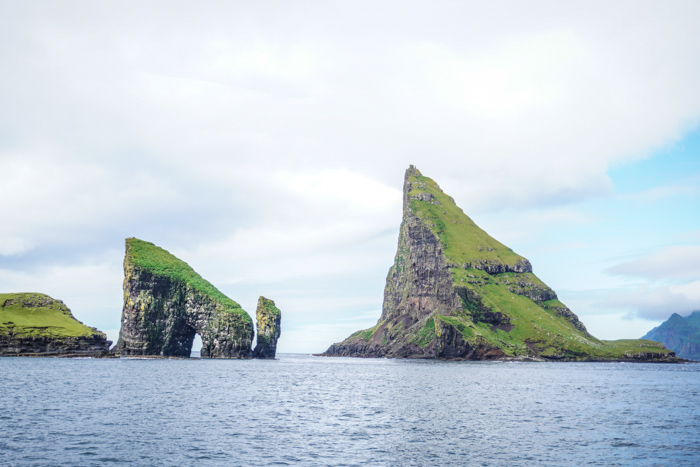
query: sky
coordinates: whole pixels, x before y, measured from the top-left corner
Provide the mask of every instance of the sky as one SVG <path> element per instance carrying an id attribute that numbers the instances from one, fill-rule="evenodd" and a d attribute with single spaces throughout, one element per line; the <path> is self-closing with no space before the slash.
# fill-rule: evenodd
<path id="1" fill-rule="evenodd" d="M 278 352 L 320 352 L 357 330 L 372 327 L 380 316 L 386 274 L 394 259 L 401 216 L 401 192 L 404 172 L 410 163 L 437 182 L 477 224 L 531 262 L 535 272 L 576 313 L 594 336 L 604 339 L 638 338 L 675 312 L 685 316 L 700 308 L 700 33 L 700 4 L 696 1 L 331 1 L 0 1 L 0 292 L 42 292 L 64 301 L 78 319 L 117 340 L 121 318 L 124 238 L 135 237 L 150 241 L 178 256 L 253 316 L 259 295 L 273 299 L 283 314 Z"/>

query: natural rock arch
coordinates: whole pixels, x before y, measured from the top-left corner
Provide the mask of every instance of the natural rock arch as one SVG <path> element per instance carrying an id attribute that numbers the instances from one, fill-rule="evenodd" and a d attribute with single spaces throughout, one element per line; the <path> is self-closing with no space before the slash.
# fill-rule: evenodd
<path id="1" fill-rule="evenodd" d="M 125 355 L 154 355 L 184 357 L 190 356 L 195 333 L 202 337 L 202 357 L 223 358 L 250 358 L 254 331 L 251 318 L 238 304 L 224 295 L 181 260 L 151 243 L 129 237 L 126 241 L 126 251 L 124 263 L 124 301 L 120 337 L 114 352 Z"/>

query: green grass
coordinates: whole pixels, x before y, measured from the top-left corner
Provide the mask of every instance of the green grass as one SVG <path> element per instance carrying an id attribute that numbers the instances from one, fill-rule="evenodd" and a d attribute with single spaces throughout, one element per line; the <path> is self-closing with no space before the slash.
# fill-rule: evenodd
<path id="1" fill-rule="evenodd" d="M 660 348 L 647 341 L 601 341 L 578 330 L 565 318 L 557 314 L 557 309 L 566 308 L 557 298 L 543 300 L 537 297 L 555 296 L 554 292 L 532 273 L 509 272 L 492 275 L 485 271 L 477 268 L 480 263 L 498 263 L 511 266 L 528 261 L 493 238 L 475 224 L 434 181 L 416 171 L 409 179 L 412 189 L 409 194 L 411 198 L 410 209 L 439 239 L 455 286 L 468 288 L 480 297 L 482 303 L 492 311 L 508 316 L 513 327 L 510 332 L 493 328 L 487 323 L 478 322 L 480 318 L 479 304 L 472 299 L 468 303 L 462 298 L 465 314 L 456 311 L 454 316 L 437 316 L 441 321 L 452 326 L 461 333 L 465 341 L 474 343 L 482 339 L 500 348 L 508 355 L 528 354 L 528 343 L 545 356 L 570 359 L 605 358 L 623 358 L 626 354 L 650 351 L 658 352 Z M 465 268 L 465 263 L 473 266 Z"/>
<path id="2" fill-rule="evenodd" d="M 631 358 L 635 354 L 652 352 L 657 354 L 669 351 L 649 341 L 634 340 L 624 341 L 601 341 L 579 329 L 565 316 L 570 316 L 568 308 L 556 298 L 555 292 L 531 272 L 513 272 L 529 270 L 527 260 L 493 238 L 475 224 L 436 183 L 416 170 L 410 173 L 409 209 L 439 239 L 455 290 L 462 304 L 449 312 L 426 311 L 429 315 L 421 328 L 418 324 L 406 330 L 408 341 L 425 349 L 447 326 L 456 330 L 466 342 L 475 347 L 481 345 L 498 348 L 508 357 L 523 357 L 537 355 L 554 359 L 577 360 L 610 360 Z M 402 272 L 401 267 L 411 267 L 406 260 L 410 253 L 406 248 L 405 238 L 400 237 L 395 262 L 389 272 L 389 278 Z M 348 339 L 371 339 L 380 323 L 373 328 L 355 333 Z M 391 330 L 393 335 L 404 335 L 387 322 L 384 330 Z M 409 299 L 410 287 L 405 287 L 402 300 Z M 499 323 L 499 314 L 508 318 Z M 403 224 L 400 235 L 404 235 Z"/>
<path id="3" fill-rule="evenodd" d="M 276 317 L 281 314 L 281 309 L 277 308 L 273 300 L 267 299 L 264 297 L 260 297 L 259 302 L 263 310 Z"/>
<path id="4" fill-rule="evenodd" d="M 55 301 L 44 294 L 30 293 L 10 293 L 8 294 L 0 294 L 0 333 L 6 334 L 12 331 L 17 337 L 50 337 L 54 338 L 77 337 L 85 337 L 100 333 L 74 319 L 69 310 L 64 304 Z M 23 302 L 33 305 L 28 307 L 23 306 Z"/>
<path id="5" fill-rule="evenodd" d="M 219 302 L 227 312 L 239 314 L 247 322 L 252 322 L 250 316 L 242 309 L 240 305 L 225 295 L 203 278 L 186 263 L 165 250 L 151 243 L 133 237 L 126 239 L 126 259 L 136 266 L 155 275 L 168 277 L 188 284 L 194 289 L 206 295 Z"/>
<path id="6" fill-rule="evenodd" d="M 432 196 L 439 204 L 428 201 L 413 199 L 409 205 L 417 216 L 422 219 L 425 225 L 438 236 L 442 243 L 445 256 L 454 263 L 460 265 L 478 260 L 497 261 L 511 266 L 525 259 L 493 238 L 475 224 L 433 180 L 417 172 L 409 178 L 413 188 L 409 196 L 417 196 L 426 193 Z"/>

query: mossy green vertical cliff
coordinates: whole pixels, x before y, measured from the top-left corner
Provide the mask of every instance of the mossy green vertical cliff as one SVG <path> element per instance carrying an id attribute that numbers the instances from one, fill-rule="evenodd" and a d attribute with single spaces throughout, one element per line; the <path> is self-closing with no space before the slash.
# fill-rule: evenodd
<path id="1" fill-rule="evenodd" d="M 257 342 L 253 354 L 254 358 L 270 359 L 275 358 L 277 342 L 281 334 L 281 311 L 276 306 L 274 301 L 261 296 L 258 302 L 256 312 Z"/>
<path id="2" fill-rule="evenodd" d="M 227 297 L 180 259 L 152 243 L 134 238 L 127 238 L 124 265 L 124 301 L 120 338 L 114 352 L 127 355 L 189 356 L 195 334 L 200 334 L 203 344 L 202 357 L 250 358 L 253 327 L 251 317 L 236 302 Z"/>
<path id="3" fill-rule="evenodd" d="M 539 358 L 565 360 L 649 360 L 670 361 L 675 359 L 674 354 L 659 344 L 644 340 L 602 341 L 591 336 L 575 314 L 559 301 L 555 292 L 534 275 L 530 262 L 490 236 L 473 222 L 436 183 L 411 166 L 405 174 L 403 216 L 395 261 L 389 272 L 386 283 L 382 315 L 373 328 L 355 333 L 343 342 L 332 345 L 325 355 L 409 357 L 459 359 L 516 359 Z"/>

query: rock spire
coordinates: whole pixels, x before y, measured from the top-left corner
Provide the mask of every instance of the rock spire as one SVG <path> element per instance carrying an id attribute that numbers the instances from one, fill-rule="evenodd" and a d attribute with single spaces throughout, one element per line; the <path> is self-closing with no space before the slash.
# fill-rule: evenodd
<path id="1" fill-rule="evenodd" d="M 559 300 L 555 292 L 534 275 L 530 262 L 493 238 L 475 224 L 435 182 L 410 165 L 405 174 L 403 193 L 403 214 L 396 256 L 387 276 L 381 317 L 374 327 L 353 334 L 342 342 L 333 344 L 324 354 L 330 356 L 395 357 L 453 359 L 523 359 L 673 361 L 676 356 L 659 344 L 641 340 L 618 341 L 601 341 L 590 335 L 576 315 Z"/>
<path id="2" fill-rule="evenodd" d="M 274 359 L 276 354 L 276 348 L 278 339 L 281 333 L 281 311 L 275 306 L 275 302 L 266 298 L 261 296 L 258 301 L 256 313 L 257 343 L 253 353 L 253 358 L 270 359 Z"/>

